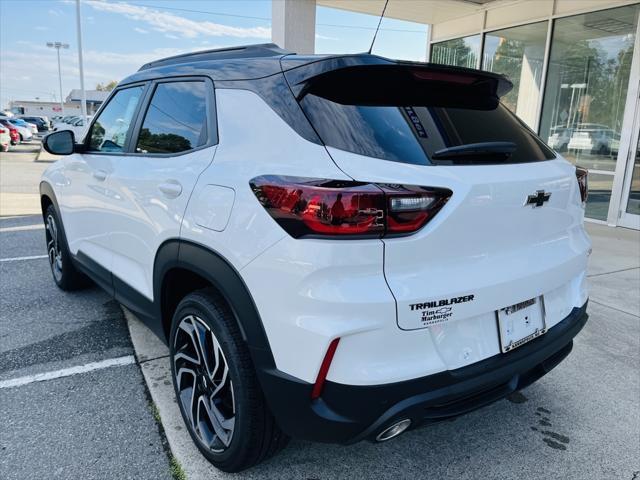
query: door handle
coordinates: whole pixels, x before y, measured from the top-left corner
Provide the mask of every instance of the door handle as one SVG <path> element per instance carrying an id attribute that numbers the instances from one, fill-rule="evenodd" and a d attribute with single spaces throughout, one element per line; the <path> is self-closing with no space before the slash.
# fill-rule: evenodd
<path id="1" fill-rule="evenodd" d="M 166 182 L 162 183 L 158 186 L 159 190 L 168 198 L 175 198 L 179 196 L 182 192 L 182 187 L 180 183 L 175 180 L 167 180 Z"/>
<path id="2" fill-rule="evenodd" d="M 108 175 L 106 171 L 102 170 L 94 170 L 93 173 L 93 177 L 98 180 L 101 181 L 102 181 L 106 180 L 107 176 Z"/>

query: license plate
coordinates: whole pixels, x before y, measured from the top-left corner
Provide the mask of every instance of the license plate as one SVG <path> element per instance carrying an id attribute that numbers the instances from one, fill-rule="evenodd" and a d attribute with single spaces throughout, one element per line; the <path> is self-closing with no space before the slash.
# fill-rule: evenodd
<path id="1" fill-rule="evenodd" d="M 497 311 L 499 333 L 500 337 L 501 350 L 504 354 L 538 337 L 546 332 L 546 326 L 545 326 L 543 297 L 541 296 L 501 309 Z"/>

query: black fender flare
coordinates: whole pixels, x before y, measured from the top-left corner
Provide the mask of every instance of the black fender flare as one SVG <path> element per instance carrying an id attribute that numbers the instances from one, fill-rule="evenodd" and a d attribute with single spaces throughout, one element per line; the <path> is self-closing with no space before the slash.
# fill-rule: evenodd
<path id="1" fill-rule="evenodd" d="M 42 207 L 42 197 L 46 196 L 52 203 L 58 217 L 62 221 L 61 213 L 58 204 L 56 196 L 54 191 L 52 187 L 48 182 L 43 180 L 39 183 L 40 201 Z M 44 219 L 45 210 L 41 211 Z"/>
<path id="2" fill-rule="evenodd" d="M 247 343 L 256 367 L 276 368 L 266 333 L 256 305 L 244 281 L 236 269 L 221 255 L 208 247 L 183 239 L 173 239 L 164 242 L 159 248 L 154 263 L 154 296 L 158 318 L 164 325 L 162 298 L 163 282 L 167 273 L 174 268 L 184 269 L 192 272 L 205 279 L 222 295 L 232 312 L 245 342 Z"/>

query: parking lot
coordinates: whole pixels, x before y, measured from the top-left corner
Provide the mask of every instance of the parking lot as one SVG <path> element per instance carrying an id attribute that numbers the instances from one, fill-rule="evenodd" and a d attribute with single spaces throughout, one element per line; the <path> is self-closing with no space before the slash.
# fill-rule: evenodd
<path id="1" fill-rule="evenodd" d="M 405 434 L 387 444 L 362 443 L 347 447 L 294 441 L 277 457 L 242 474 L 225 475 L 210 467 L 191 444 L 178 416 L 167 370 L 166 350 L 131 316 L 128 321 L 119 305 L 96 287 L 73 293 L 59 292 L 51 279 L 44 246 L 44 232 L 37 211 L 37 188 L 39 176 L 50 160 L 37 158 L 38 142 L 0 154 L 0 411 L 0 479 L 107 478 L 163 479 L 180 476 L 171 466 L 172 451 L 188 478 L 280 478 L 303 479 L 375 478 L 594 479 L 640 479 L 640 232 L 589 224 L 594 246 L 590 267 L 591 295 L 588 324 L 576 339 L 571 356 L 554 371 L 524 391 L 461 418 Z"/>

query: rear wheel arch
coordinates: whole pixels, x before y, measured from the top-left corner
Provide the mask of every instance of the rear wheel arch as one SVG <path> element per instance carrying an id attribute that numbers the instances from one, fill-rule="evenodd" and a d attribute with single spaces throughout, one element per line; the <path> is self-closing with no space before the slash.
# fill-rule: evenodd
<path id="1" fill-rule="evenodd" d="M 157 252 L 154 268 L 154 296 L 157 300 L 159 317 L 168 343 L 172 317 L 181 299 L 191 292 L 205 288 L 213 288 L 224 300 L 237 323 L 243 339 L 249 346 L 251 351 L 257 349 L 267 351 L 272 360 L 271 352 L 263 324 L 250 292 L 238 272 L 223 256 L 209 248 L 189 241 L 175 239 L 164 242 Z"/>
<path id="2" fill-rule="evenodd" d="M 40 194 L 40 201 L 43 218 L 49 205 L 53 205 L 59 217 L 60 217 L 60 213 L 56 197 L 52 187 L 48 182 L 42 181 L 39 186 Z"/>

